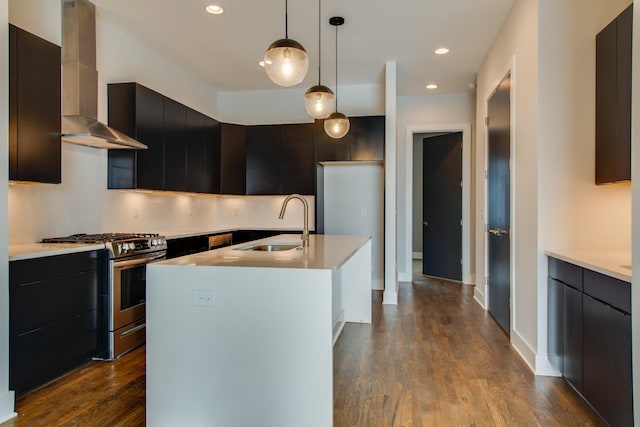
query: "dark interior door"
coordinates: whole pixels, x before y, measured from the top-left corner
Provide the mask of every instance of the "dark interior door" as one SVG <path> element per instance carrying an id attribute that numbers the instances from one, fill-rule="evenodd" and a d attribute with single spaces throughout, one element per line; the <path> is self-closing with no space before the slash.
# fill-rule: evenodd
<path id="1" fill-rule="evenodd" d="M 488 221 L 487 226 L 488 256 L 488 310 L 505 332 L 510 335 L 510 74 L 500 84 L 488 102 L 488 202 L 487 209 Z"/>
<path id="2" fill-rule="evenodd" d="M 423 139 L 423 274 L 458 281 L 462 281 L 462 185 L 462 133 L 458 132 Z"/>

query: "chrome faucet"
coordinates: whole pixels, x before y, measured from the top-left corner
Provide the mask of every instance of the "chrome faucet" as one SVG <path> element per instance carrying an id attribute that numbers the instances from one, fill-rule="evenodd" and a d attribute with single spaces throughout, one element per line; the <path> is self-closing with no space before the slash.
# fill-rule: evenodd
<path id="1" fill-rule="evenodd" d="M 304 209 L 304 222 L 303 233 L 301 237 L 303 244 L 303 248 L 309 248 L 309 239 L 308 216 L 308 204 L 305 198 L 298 194 L 292 194 L 287 196 L 283 203 L 279 216 L 279 219 L 283 220 L 288 202 L 292 199 L 299 199 L 303 203 Z"/>

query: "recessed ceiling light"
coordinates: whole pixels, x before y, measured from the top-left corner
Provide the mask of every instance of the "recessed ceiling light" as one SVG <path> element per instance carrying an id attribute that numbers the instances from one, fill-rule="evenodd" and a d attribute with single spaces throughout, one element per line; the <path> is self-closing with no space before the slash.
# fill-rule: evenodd
<path id="1" fill-rule="evenodd" d="M 449 49 L 444 47 L 443 47 L 435 50 L 434 53 L 438 55 L 441 55 L 449 53 Z"/>
<path id="2" fill-rule="evenodd" d="M 207 6 L 206 6 L 205 10 L 210 14 L 219 15 L 224 13 L 224 9 L 220 6 L 215 4 L 211 4 Z"/>
<path id="3" fill-rule="evenodd" d="M 425 86 L 427 87 L 426 88 L 431 90 L 436 89 L 439 87 L 437 84 L 429 84 Z"/>

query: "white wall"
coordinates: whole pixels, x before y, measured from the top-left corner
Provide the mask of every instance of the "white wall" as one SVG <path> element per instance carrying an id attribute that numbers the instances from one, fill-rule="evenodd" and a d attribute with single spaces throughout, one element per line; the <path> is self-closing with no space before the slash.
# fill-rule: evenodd
<path id="1" fill-rule="evenodd" d="M 4 165 L 0 169 L 5 172 L 0 174 L 0 318 L 0 423 L 14 416 L 14 397 L 13 392 L 9 390 L 9 318 L 8 261 L 8 232 L 7 228 L 8 196 L 7 191 L 8 173 L 7 169 L 8 161 L 8 103 L 3 101 L 0 105 L 0 153 L 0 165 Z M 0 0 L 0 48 L 0 99 L 8 100 L 8 0 Z"/>
<path id="2" fill-rule="evenodd" d="M 474 113 L 475 109 L 473 93 L 463 93 L 459 94 L 414 96 L 404 96 L 398 97 L 397 138 L 397 151 L 398 155 L 397 162 L 398 173 L 397 180 L 397 215 L 398 245 L 397 249 L 398 273 L 402 280 L 411 280 L 411 246 L 406 231 L 409 226 L 406 219 L 412 217 L 412 213 L 407 211 L 407 197 L 412 197 L 408 192 L 408 184 L 405 172 L 407 167 L 406 150 L 406 137 L 407 127 L 424 125 L 430 127 L 457 124 L 471 124 L 471 128 L 475 129 L 475 122 Z M 472 131 L 472 135 L 476 132 Z"/>
<path id="3" fill-rule="evenodd" d="M 217 119 L 223 122 L 248 125 L 265 124 L 298 123 L 306 123 L 313 122 L 304 109 L 304 94 L 308 88 L 304 87 L 297 87 L 292 89 L 278 89 L 259 91 L 219 92 L 218 97 L 218 114 Z M 384 91 L 378 85 L 355 85 L 353 86 L 340 86 L 338 93 L 338 111 L 350 116 L 385 115 L 384 98 Z"/>
<path id="4" fill-rule="evenodd" d="M 512 75 L 512 251 L 512 344 L 537 373 L 549 373 L 546 355 L 546 259 L 543 253 L 545 249 L 571 248 L 592 249 L 630 249 L 630 188 L 623 186 L 594 186 L 595 34 L 624 8 L 628 1 L 618 0 L 609 2 L 573 0 L 559 3 L 552 0 L 517 0 L 478 73 L 477 121 L 481 124 L 486 114 L 486 101 L 497 84 L 511 67 Z M 484 215 L 486 134 L 483 126 L 477 133 L 476 160 L 477 225 L 476 230 L 476 270 L 478 275 L 476 296 L 481 302 L 485 301 L 485 256 Z"/>

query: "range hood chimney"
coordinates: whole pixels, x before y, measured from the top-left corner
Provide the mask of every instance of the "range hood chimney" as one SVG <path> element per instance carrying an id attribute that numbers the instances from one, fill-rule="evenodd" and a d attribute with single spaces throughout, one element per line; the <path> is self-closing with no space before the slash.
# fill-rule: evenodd
<path id="1" fill-rule="evenodd" d="M 98 75 L 96 67 L 96 49 L 95 6 L 87 0 L 62 0 L 62 114 L 61 123 L 62 141 L 99 148 L 120 149 L 146 149 L 147 146 L 124 134 L 101 123 L 97 119 L 98 91 Z"/>

